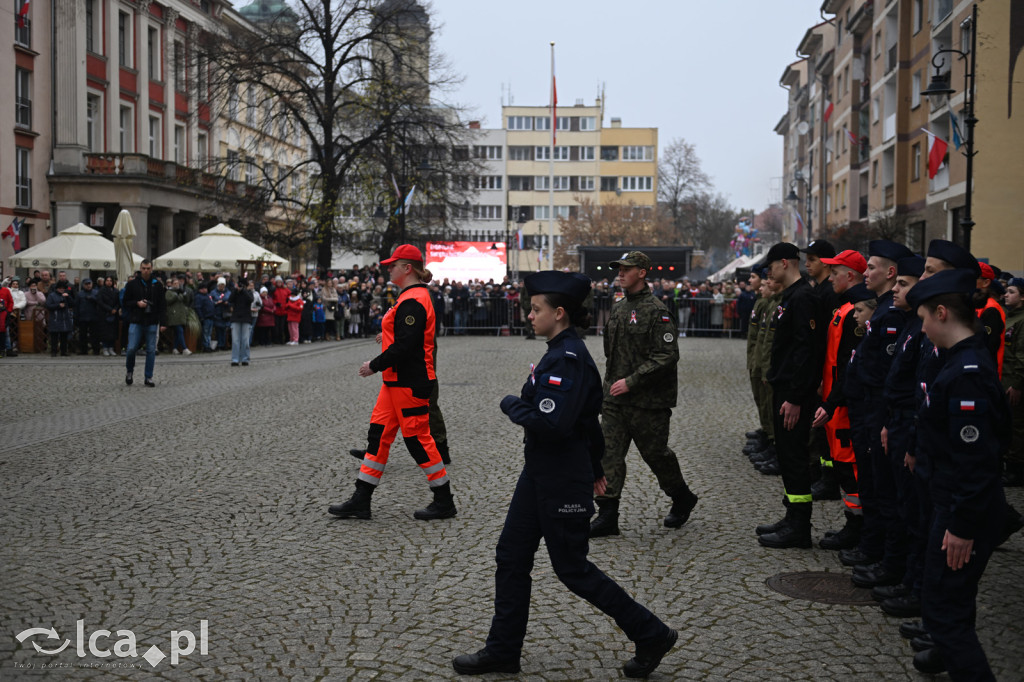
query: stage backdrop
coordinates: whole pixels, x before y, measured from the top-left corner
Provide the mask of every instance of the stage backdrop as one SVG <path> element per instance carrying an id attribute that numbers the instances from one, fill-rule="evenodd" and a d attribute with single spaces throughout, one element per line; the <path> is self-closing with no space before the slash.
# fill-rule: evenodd
<path id="1" fill-rule="evenodd" d="M 444 242 L 426 242 L 425 266 L 432 272 L 434 281 L 442 282 L 446 277 L 449 281 L 460 281 L 464 283 L 474 279 L 486 282 L 493 279 L 495 283 L 500 283 L 507 273 L 507 262 L 506 243 L 497 242 L 442 241 Z"/>

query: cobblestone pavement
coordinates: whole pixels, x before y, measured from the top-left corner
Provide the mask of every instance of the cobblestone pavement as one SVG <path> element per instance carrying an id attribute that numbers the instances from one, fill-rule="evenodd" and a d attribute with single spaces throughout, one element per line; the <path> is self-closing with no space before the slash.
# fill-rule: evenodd
<path id="1" fill-rule="evenodd" d="M 157 389 L 124 385 L 121 358 L 0 359 L 0 376 L 9 408 L 0 430 L 3 523 L 0 545 L 0 678 L 392 680 L 452 679 L 451 657 L 480 647 L 489 625 L 493 592 L 494 547 L 522 460 L 520 432 L 497 409 L 501 396 L 516 392 L 545 346 L 518 338 L 462 337 L 442 340 L 439 362 L 441 394 L 454 460 L 450 470 L 459 513 L 455 519 L 425 523 L 410 516 L 429 500 L 428 487 L 401 443 L 397 444 L 369 521 L 334 520 L 325 507 L 350 495 L 357 466 L 346 450 L 362 445 L 380 379 L 359 379 L 355 369 L 375 352 L 368 340 L 255 350 L 252 367 L 231 368 L 226 355 L 157 358 Z M 740 341 L 681 339 L 680 397 L 670 442 L 701 501 L 686 527 L 673 532 L 659 524 L 669 504 L 633 449 L 623 503 L 622 536 L 593 542 L 591 559 L 681 633 L 679 644 L 652 679 L 916 680 L 909 648 L 896 632 L 898 622 L 873 606 L 828 605 L 786 597 L 767 588 L 765 580 L 781 571 L 846 571 L 833 553 L 820 550 L 771 550 L 758 547 L 752 527 L 780 515 L 781 482 L 756 474 L 738 450 L 754 420 Z M 559 584 L 541 550 L 534 573 L 534 600 L 521 680 L 615 680 L 633 648 L 609 619 Z M 1018 534 L 992 558 L 979 598 L 979 631 L 999 680 L 1021 679 L 1024 602 L 1024 535 Z M 199 637 L 205 619 L 208 648 L 152 666 L 141 656 L 154 646 L 169 657 L 172 642 L 187 650 L 187 630 Z M 139 658 L 100 657 L 89 652 L 89 635 L 104 628 L 115 634 L 96 640 L 101 651 L 135 635 Z M 815 537 L 843 520 L 839 501 L 814 506 Z M 15 635 L 33 627 L 56 629 L 56 639 L 37 633 L 18 642 Z M 53 657 L 33 649 L 56 649 L 66 639 L 72 644 Z M 83 656 L 77 655 L 76 626 L 82 620 Z M 587 341 L 601 365 L 600 340 Z M 1010 500 L 1024 508 L 1024 495 L 1015 488 Z"/>

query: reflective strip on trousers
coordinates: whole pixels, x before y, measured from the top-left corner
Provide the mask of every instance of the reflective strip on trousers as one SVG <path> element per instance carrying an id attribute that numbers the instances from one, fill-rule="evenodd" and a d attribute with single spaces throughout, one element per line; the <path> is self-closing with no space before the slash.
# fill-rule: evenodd
<path id="1" fill-rule="evenodd" d="M 366 472 L 361 469 L 356 479 L 366 482 L 374 486 L 378 485 L 380 481 L 380 475 L 375 475 Z"/>
<path id="2" fill-rule="evenodd" d="M 862 514 L 862 508 L 859 499 L 859 495 L 856 493 L 848 493 L 843 490 L 843 500 L 848 510 L 856 514 Z"/>
<path id="3" fill-rule="evenodd" d="M 820 460 L 820 464 L 822 467 L 831 468 L 833 467 L 833 459 L 827 459 L 821 456 Z"/>
<path id="4" fill-rule="evenodd" d="M 812 494 L 799 495 L 795 495 L 787 493 L 786 492 L 785 497 L 791 504 L 812 503 L 813 499 Z"/>

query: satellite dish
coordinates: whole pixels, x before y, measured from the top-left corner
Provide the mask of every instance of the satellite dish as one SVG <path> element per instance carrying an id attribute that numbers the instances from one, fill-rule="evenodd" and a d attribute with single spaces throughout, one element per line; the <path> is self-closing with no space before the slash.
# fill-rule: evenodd
<path id="1" fill-rule="evenodd" d="M 797 127 L 797 131 L 801 136 L 806 135 L 809 130 L 809 124 L 805 121 L 801 121 Z"/>

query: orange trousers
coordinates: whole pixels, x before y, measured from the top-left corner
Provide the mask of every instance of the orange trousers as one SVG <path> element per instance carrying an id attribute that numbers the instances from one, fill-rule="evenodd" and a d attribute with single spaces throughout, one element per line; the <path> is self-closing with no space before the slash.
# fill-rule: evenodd
<path id="1" fill-rule="evenodd" d="M 438 487 L 450 482 L 429 427 L 429 398 L 416 398 L 410 388 L 382 385 L 372 413 L 368 436 L 368 444 L 358 478 L 374 486 L 379 484 L 388 460 L 391 446 L 400 428 L 406 445 L 413 458 L 426 475 L 429 487 Z"/>

